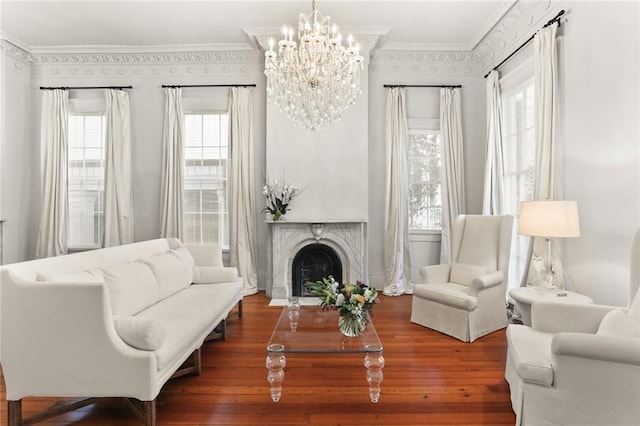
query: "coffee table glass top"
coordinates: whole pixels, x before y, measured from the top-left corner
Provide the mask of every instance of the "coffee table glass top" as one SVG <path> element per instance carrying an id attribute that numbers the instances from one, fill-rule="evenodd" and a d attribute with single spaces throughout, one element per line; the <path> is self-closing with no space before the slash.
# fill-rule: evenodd
<path id="1" fill-rule="evenodd" d="M 288 306 L 283 309 L 267 346 L 267 351 L 271 353 L 381 353 L 384 349 L 370 318 L 367 326 L 362 334 L 356 337 L 348 337 L 343 335 L 338 328 L 339 311 L 324 311 L 318 306 L 311 307 L 307 306 L 297 307 Z"/>

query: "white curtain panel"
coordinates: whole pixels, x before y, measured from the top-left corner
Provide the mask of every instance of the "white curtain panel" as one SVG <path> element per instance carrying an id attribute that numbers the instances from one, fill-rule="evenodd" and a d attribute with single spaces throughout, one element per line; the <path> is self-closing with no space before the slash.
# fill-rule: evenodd
<path id="1" fill-rule="evenodd" d="M 440 93 L 440 124 L 443 153 L 442 208 L 441 258 L 439 263 L 451 263 L 451 234 L 452 226 L 456 217 L 465 212 L 463 144 L 461 109 L 461 97 L 459 88 L 441 88 Z"/>
<path id="2" fill-rule="evenodd" d="M 251 295 L 257 293 L 256 255 L 257 249 L 256 227 L 254 214 L 255 210 L 255 200 L 253 138 L 254 134 L 253 123 L 252 89 L 239 87 L 233 87 L 230 91 L 229 109 L 231 154 L 231 174 L 230 233 L 230 265 L 237 267 L 244 284 L 244 295 Z"/>
<path id="3" fill-rule="evenodd" d="M 44 90 L 41 109 L 41 214 L 36 253 L 36 257 L 41 258 L 66 254 L 67 250 L 68 196 L 67 187 L 67 160 L 68 138 L 68 92 L 64 90 Z"/>
<path id="4" fill-rule="evenodd" d="M 536 128 L 536 149 L 534 199 L 539 200 L 554 200 L 556 189 L 555 175 L 556 149 L 558 81 L 557 72 L 557 47 L 556 42 L 557 24 L 554 24 L 538 31 L 533 40 L 534 53 Z M 541 278 L 538 274 L 543 263 L 545 247 L 544 238 L 540 237 L 534 237 L 527 269 L 524 274 L 522 285 L 538 282 Z M 560 286 L 563 282 L 562 267 L 558 253 L 554 250 L 552 261 L 556 274 L 556 283 Z M 555 243 L 560 242 L 556 238 Z"/>
<path id="5" fill-rule="evenodd" d="M 483 215 L 501 215 L 505 214 L 504 183 L 503 177 L 504 175 L 502 125 L 502 116 L 501 95 L 499 83 L 499 74 L 495 69 L 488 74 L 486 86 L 487 110 L 487 137 L 485 159 L 484 190 L 483 199 Z"/>
<path id="6" fill-rule="evenodd" d="M 105 172 L 104 236 L 102 246 L 107 247 L 130 243 L 134 242 L 134 215 L 132 177 L 131 150 L 130 112 L 128 93 L 123 90 L 106 89 L 105 93 L 107 106 Z"/>
<path id="7" fill-rule="evenodd" d="M 162 180 L 161 203 L 161 225 L 160 234 L 162 238 L 173 237 L 182 240 L 183 226 L 183 162 L 183 145 L 184 131 L 181 88 L 165 88 L 165 111 L 163 137 Z"/>
<path id="8" fill-rule="evenodd" d="M 405 293 L 412 293 L 411 274 L 411 262 L 409 244 L 409 182 L 408 159 L 408 137 L 405 88 L 386 88 L 386 130 L 385 137 L 386 159 L 386 196 L 384 253 L 386 280 L 387 284 L 382 292 L 386 295 L 397 296 Z"/>

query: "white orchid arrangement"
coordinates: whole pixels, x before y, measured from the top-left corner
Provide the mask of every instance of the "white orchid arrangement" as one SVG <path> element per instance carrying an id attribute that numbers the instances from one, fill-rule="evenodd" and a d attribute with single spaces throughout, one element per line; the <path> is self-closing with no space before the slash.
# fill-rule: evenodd
<path id="1" fill-rule="evenodd" d="M 266 206 L 262 211 L 271 213 L 274 221 L 279 220 L 289 209 L 289 203 L 299 194 L 300 189 L 290 184 L 282 183 L 278 180 L 273 180 L 272 182 L 265 185 L 262 192 L 266 199 Z"/>

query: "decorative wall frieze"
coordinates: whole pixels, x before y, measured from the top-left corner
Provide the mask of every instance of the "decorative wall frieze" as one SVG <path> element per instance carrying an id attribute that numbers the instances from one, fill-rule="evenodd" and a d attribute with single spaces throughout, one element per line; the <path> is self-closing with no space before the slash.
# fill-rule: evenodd
<path id="1" fill-rule="evenodd" d="M 9 41 L 5 39 L 0 39 L 0 49 L 5 53 L 11 57 L 27 64 L 33 63 L 33 57 L 31 53 L 24 49 Z"/>
<path id="2" fill-rule="evenodd" d="M 419 51 L 397 50 L 390 50 L 382 49 L 380 50 L 376 50 L 373 54 L 372 60 L 399 62 L 473 62 L 474 58 L 471 51 Z"/>
<path id="3" fill-rule="evenodd" d="M 33 54 L 33 62 L 37 64 L 171 64 L 194 63 L 225 63 L 254 62 L 259 61 L 259 53 L 252 50 L 244 51 L 220 51 L 198 52 L 169 52 L 147 53 L 119 53 L 115 54 L 105 53 L 81 54 Z"/>

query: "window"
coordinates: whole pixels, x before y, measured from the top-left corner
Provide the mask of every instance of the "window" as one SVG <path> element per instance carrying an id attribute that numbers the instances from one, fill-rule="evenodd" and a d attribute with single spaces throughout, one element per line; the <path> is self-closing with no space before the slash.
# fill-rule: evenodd
<path id="1" fill-rule="evenodd" d="M 193 243 L 218 243 L 226 250 L 229 246 L 229 226 L 227 192 L 227 178 L 229 150 L 228 143 L 228 115 L 224 113 L 202 112 L 189 112 L 185 114 L 184 197 L 184 242 Z"/>
<path id="2" fill-rule="evenodd" d="M 102 243 L 104 224 L 104 177 L 105 155 L 105 126 L 106 118 L 104 113 L 70 113 L 68 121 L 68 209 L 69 213 L 68 234 L 68 247 L 74 249 L 82 249 L 99 248 Z"/>
<path id="3" fill-rule="evenodd" d="M 504 174 L 505 206 L 508 214 L 514 215 L 516 222 L 514 229 L 514 236 L 509 276 L 510 288 L 519 286 L 525 270 L 528 251 L 529 237 L 517 235 L 520 202 L 524 200 L 531 200 L 534 196 L 535 172 L 535 134 L 534 79 L 531 78 L 503 94 L 504 142 Z"/>
<path id="4" fill-rule="evenodd" d="M 442 225 L 441 168 L 441 139 L 439 130 L 419 129 L 410 129 L 408 133 L 409 151 L 408 155 L 410 191 L 409 198 L 410 206 L 409 210 L 410 220 L 410 230 L 441 230 Z"/>

